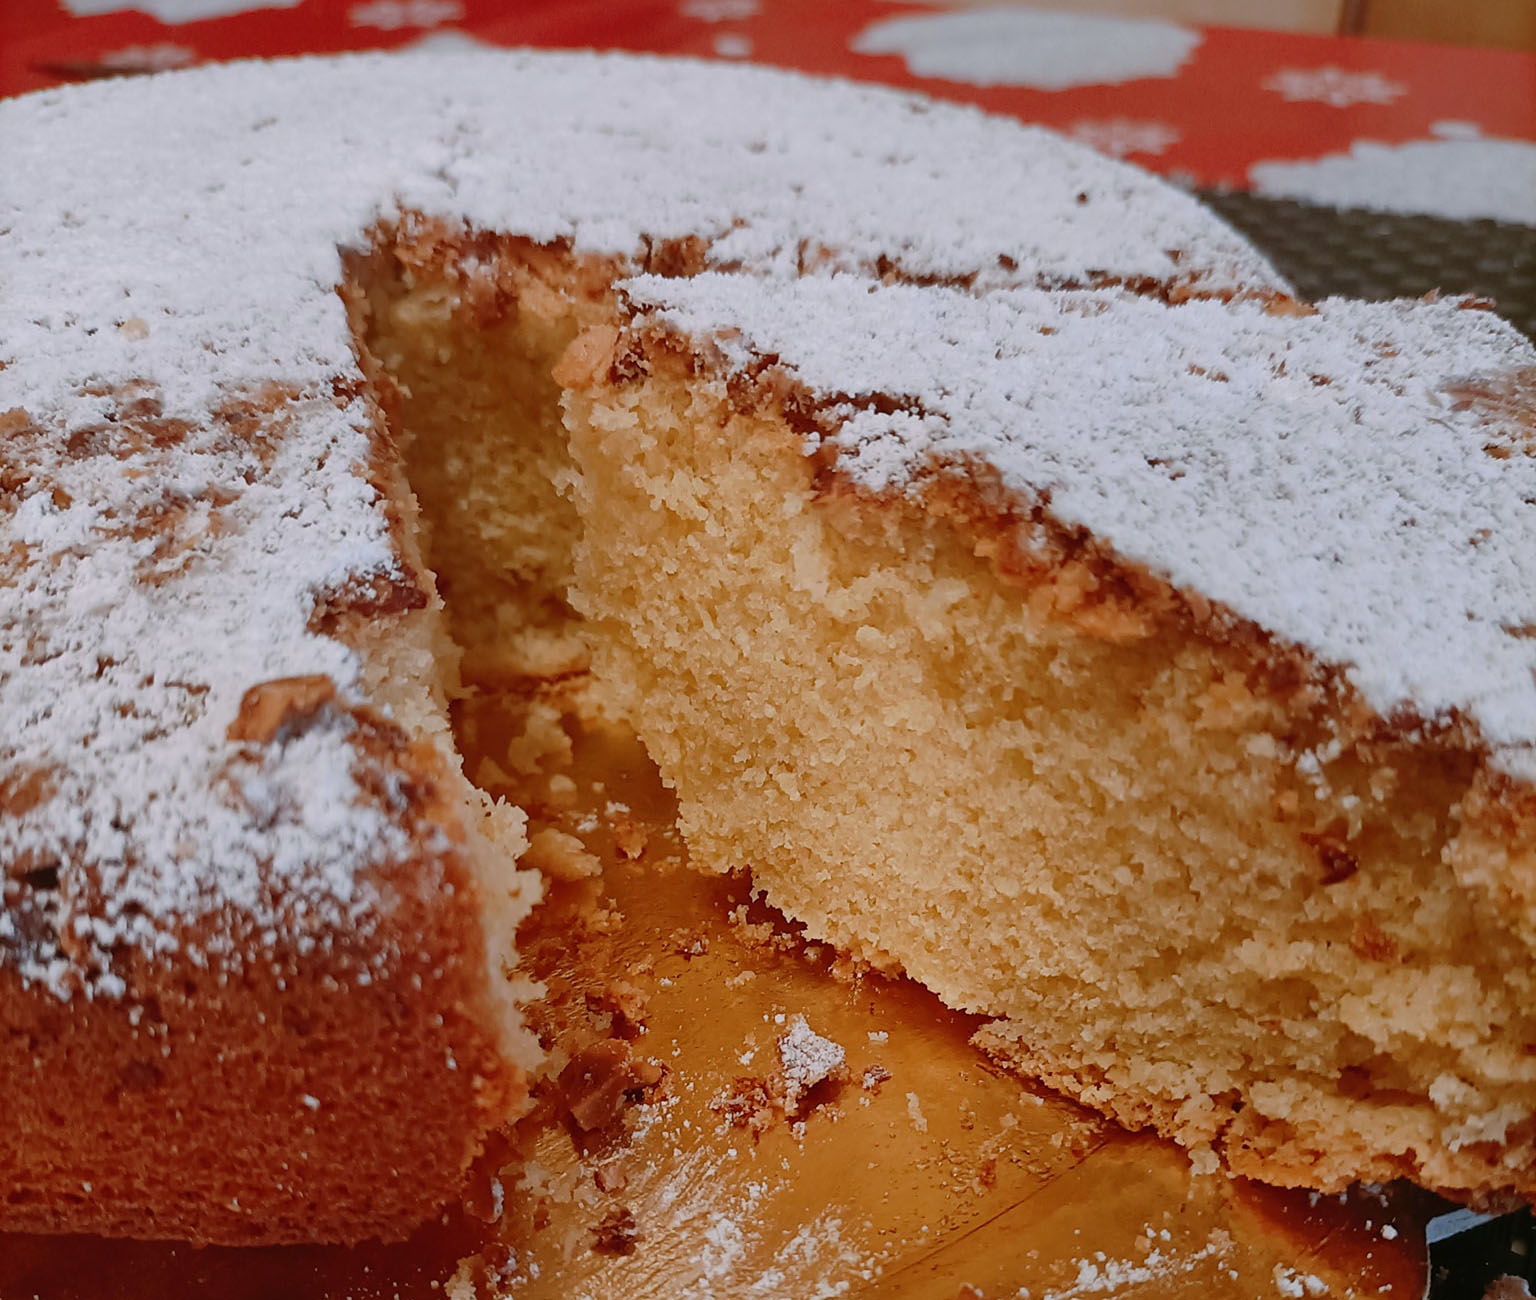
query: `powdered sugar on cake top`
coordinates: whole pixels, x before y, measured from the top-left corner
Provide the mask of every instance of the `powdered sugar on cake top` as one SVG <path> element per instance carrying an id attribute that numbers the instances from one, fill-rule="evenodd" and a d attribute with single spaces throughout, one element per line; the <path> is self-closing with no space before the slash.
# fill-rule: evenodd
<path id="1" fill-rule="evenodd" d="M 358 787 L 352 719 L 335 711 L 268 744 L 246 745 L 227 736 L 248 686 L 282 677 L 325 674 L 347 695 L 358 677 L 355 655 L 305 626 L 322 598 L 363 573 L 389 574 L 397 563 L 359 465 L 359 438 L 331 401 L 309 400 L 287 415 L 306 426 L 303 435 L 246 440 L 212 419 L 201 429 L 126 410 L 62 433 L 12 421 L 0 450 L 0 500 L 9 508 L 0 541 L 7 588 L 0 645 L 0 778 L 9 815 L 0 819 L 0 857 L 12 875 L 0 914 L 0 953 L 62 994 L 122 992 L 111 954 L 126 943 L 150 952 L 182 948 L 179 922 L 224 913 L 227 923 L 200 938 L 193 960 L 247 958 L 232 948 L 230 913 L 244 917 L 244 933 L 281 928 L 286 950 L 326 944 L 332 932 L 363 926 L 378 900 L 356 874 L 361 863 L 385 866 L 412 847 L 388 809 Z"/>
<path id="2" fill-rule="evenodd" d="M 1195 201 L 1159 181 L 1039 130 L 876 88 L 813 81 L 768 70 L 590 55 L 463 54 L 234 65 L 39 94 L 0 105 L 0 128 L 7 143 L 0 332 L 6 400 L 48 416 L 82 383 L 146 377 L 162 386 L 170 412 L 197 414 L 227 385 L 256 380 L 321 383 L 352 369 L 336 286 L 342 248 L 359 244 L 369 224 L 406 207 L 544 241 L 571 239 L 581 251 L 640 255 L 649 241 L 701 235 L 714 265 L 794 275 L 805 263 L 871 268 L 884 259 L 913 276 L 997 285 L 1121 280 L 1193 283 L 1213 291 L 1279 283 L 1264 261 Z M 147 339 L 125 339 L 116 327 L 133 316 L 149 323 Z"/>
<path id="3" fill-rule="evenodd" d="M 228 737 L 246 689 L 279 677 L 324 674 L 354 703 L 359 667 L 354 654 L 316 630 L 314 616 L 330 592 L 399 575 L 380 499 L 365 477 L 371 410 L 348 394 L 361 382 L 340 297 L 341 250 L 363 245 L 372 226 L 408 210 L 637 261 L 654 240 L 701 236 L 711 265 L 780 277 L 845 268 L 992 286 L 1120 281 L 1224 291 L 1279 283 L 1269 267 L 1213 216 L 1163 184 L 1036 130 L 897 94 L 758 70 L 584 55 L 453 55 L 236 65 L 40 94 L 0 105 L 6 171 L 0 201 L 0 543 L 8 589 L 0 606 L 0 858 L 11 877 L 0 913 L 0 955 L 62 992 L 121 993 L 113 952 L 175 945 L 197 918 L 231 914 L 291 946 L 361 923 L 374 903 L 357 872 L 406 850 L 377 792 L 362 798 L 346 711 L 263 748 Z M 241 424 L 240 405 L 276 411 L 260 429 Z M 222 928 L 212 925 L 194 960 L 215 956 Z"/>
<path id="4" fill-rule="evenodd" d="M 1449 301 L 1370 304 L 1330 299 L 1311 316 L 1269 315 L 1259 303 L 1193 302 L 1174 307 L 1124 294 L 1001 293 L 982 299 L 947 291 L 878 288 L 846 278 L 799 282 L 771 293 L 739 278 L 707 276 L 683 283 L 644 277 L 625 286 L 632 302 L 693 336 L 716 337 L 730 363 L 747 367 L 766 353 L 832 406 L 840 469 L 874 491 L 915 493 L 923 475 L 990 467 L 1008 493 L 1092 534 L 1121 557 L 1217 603 L 1339 668 L 1379 713 L 1472 720 L 1504 769 L 1536 776 L 1536 460 L 1528 453 L 1536 398 L 1536 349 L 1496 317 Z M 893 397 L 901 408 L 891 415 L 858 398 Z"/>

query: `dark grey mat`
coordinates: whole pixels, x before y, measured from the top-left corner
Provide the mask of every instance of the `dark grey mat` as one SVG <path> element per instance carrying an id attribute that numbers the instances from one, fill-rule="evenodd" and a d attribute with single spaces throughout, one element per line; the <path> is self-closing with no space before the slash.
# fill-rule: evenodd
<path id="1" fill-rule="evenodd" d="M 1334 208 L 1231 191 L 1201 191 L 1200 197 L 1261 248 L 1306 299 L 1337 295 L 1376 299 L 1421 295 L 1436 290 L 1491 298 L 1501 315 L 1536 340 L 1536 226 L 1486 220 L 1458 221 L 1426 216 Z"/>

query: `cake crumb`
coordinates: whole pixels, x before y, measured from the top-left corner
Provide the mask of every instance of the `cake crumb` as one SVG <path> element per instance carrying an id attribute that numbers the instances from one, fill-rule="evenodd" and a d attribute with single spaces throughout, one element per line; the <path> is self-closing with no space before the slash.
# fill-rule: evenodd
<path id="1" fill-rule="evenodd" d="M 1329 1287 L 1321 1278 L 1309 1273 L 1300 1273 L 1282 1264 L 1276 1264 L 1272 1274 L 1276 1291 L 1288 1300 L 1301 1300 L 1305 1297 L 1320 1297 L 1329 1294 Z"/>
<path id="2" fill-rule="evenodd" d="M 571 882 L 592 878 L 601 874 L 601 861 L 576 837 L 551 828 L 545 828 L 530 835 L 529 846 L 520 860 L 523 867 L 536 869 L 552 880 Z"/>
<path id="3" fill-rule="evenodd" d="M 908 1092 L 906 1096 L 907 1110 L 913 1126 L 920 1134 L 928 1131 L 928 1123 L 923 1113 L 918 1095 L 914 1092 Z"/>
<path id="4" fill-rule="evenodd" d="M 844 1070 L 847 1055 L 841 1045 L 812 1031 L 803 1015 L 797 1014 L 789 1020 L 787 1032 L 778 1039 L 777 1045 L 783 1074 L 786 1082 L 785 1097 L 787 1111 L 794 1111 L 807 1093 L 817 1085 L 840 1076 Z"/>
<path id="5" fill-rule="evenodd" d="M 493 1300 L 507 1293 L 511 1287 L 525 1280 L 514 1252 L 510 1247 L 499 1243 L 494 1243 L 482 1248 L 479 1252 L 460 1259 L 456 1272 L 442 1285 L 448 1300 Z"/>
<path id="6" fill-rule="evenodd" d="M 615 818 L 612 829 L 615 846 L 620 854 L 627 860 L 636 860 L 644 854 L 648 839 L 646 830 L 625 816 Z"/>
<path id="7" fill-rule="evenodd" d="M 572 743 L 564 728 L 561 711 L 548 702 L 537 700 L 530 705 L 522 733 L 509 742 L 505 758 L 511 770 L 526 776 L 535 774 L 544 766 L 562 767 L 570 764 L 573 754 Z"/>
<path id="8" fill-rule="evenodd" d="M 727 1091 L 710 1102 L 710 1109 L 723 1117 L 730 1127 L 747 1129 L 755 1139 L 770 1127 L 780 1110 L 781 1101 L 770 1081 L 756 1076 L 738 1076 Z"/>
<path id="9" fill-rule="evenodd" d="M 589 1010 L 608 1015 L 612 1033 L 617 1037 L 631 1039 L 644 1033 L 649 1001 L 649 995 L 636 984 L 624 979 L 614 979 L 602 990 L 586 994 L 585 1001 Z"/>
<path id="10" fill-rule="evenodd" d="M 893 1077 L 890 1071 L 881 1064 L 875 1063 L 867 1067 L 863 1073 L 861 1081 L 861 1086 L 865 1091 L 878 1093 L 881 1086 Z"/>
<path id="11" fill-rule="evenodd" d="M 599 1254 L 626 1256 L 633 1254 L 637 1247 L 639 1236 L 638 1223 L 632 1210 L 626 1206 L 620 1205 L 609 1211 L 593 1230 L 593 1250 Z"/>
<path id="12" fill-rule="evenodd" d="M 487 755 L 481 757 L 476 766 L 473 778 L 474 784 L 485 790 L 499 788 L 504 789 L 514 785 L 514 778 L 493 758 Z"/>
<path id="13" fill-rule="evenodd" d="M 1220 1159 L 1210 1146 L 1200 1146 L 1189 1149 L 1188 1153 L 1191 1172 L 1195 1177 L 1214 1176 L 1221 1168 Z"/>

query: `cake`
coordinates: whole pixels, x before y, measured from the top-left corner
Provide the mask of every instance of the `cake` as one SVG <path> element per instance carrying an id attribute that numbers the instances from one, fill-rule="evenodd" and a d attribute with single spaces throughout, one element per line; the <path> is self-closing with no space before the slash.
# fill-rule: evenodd
<path id="1" fill-rule="evenodd" d="M 1536 730 L 1526 504 L 1529 346 L 1478 310 L 1296 303 L 1265 261 L 1186 195 L 1036 130 L 908 96 L 751 69 L 574 54 L 376 57 L 237 65 L 29 96 L 0 106 L 10 162 L 0 215 L 0 474 L 7 583 L 0 648 L 0 1049 L 11 1121 L 0 1141 L 0 1228 L 262 1242 L 398 1237 L 450 1199 L 488 1132 L 515 1113 L 543 1065 L 514 933 L 539 896 L 520 811 L 484 797 L 459 772 L 445 710 L 466 684 L 563 695 L 630 721 L 679 793 L 691 854 L 712 870 L 748 866 L 771 901 L 849 950 L 995 1019 L 988 1050 L 1131 1124 L 1150 1124 L 1263 1179 L 1322 1187 L 1401 1173 L 1469 1197 L 1532 1191 L 1530 744 Z M 1356 455 L 1312 502 L 1306 456 L 1348 434 Z M 1035 386 L 1056 442 L 1030 451 Z"/>

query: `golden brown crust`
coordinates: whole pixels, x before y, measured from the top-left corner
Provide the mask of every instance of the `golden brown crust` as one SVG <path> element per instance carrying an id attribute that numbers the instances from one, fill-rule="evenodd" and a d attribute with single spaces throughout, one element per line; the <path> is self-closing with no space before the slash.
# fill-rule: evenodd
<path id="1" fill-rule="evenodd" d="M 338 933 L 314 952 L 273 947 L 232 915 L 213 920 L 246 960 L 208 967 L 134 953 L 125 955 L 128 994 L 120 1000 L 59 999 L 8 969 L 0 972 L 0 1076 L 6 1079 L 7 1122 L 0 1136 L 0 1217 L 9 1231 L 82 1232 L 238 1244 L 357 1240 L 403 1236 L 457 1193 L 487 1130 L 517 1105 L 526 1083 L 502 1058 L 482 965 L 478 894 L 463 864 L 453 851 L 419 857 L 375 879 L 397 903 L 366 939 Z M 393 754 L 395 779 L 410 787 L 419 814 L 444 813 L 433 760 L 386 733 L 371 735 L 368 747 Z"/>

